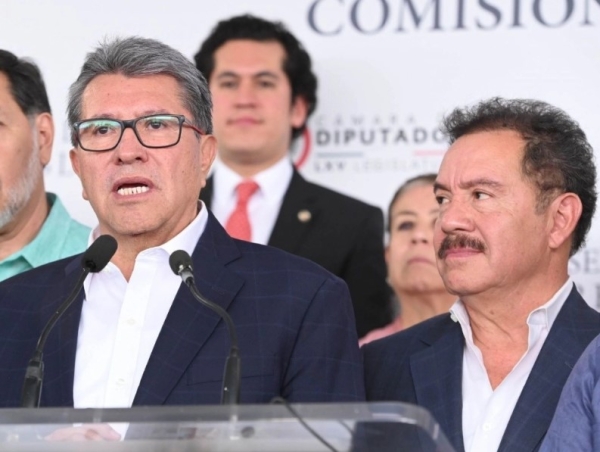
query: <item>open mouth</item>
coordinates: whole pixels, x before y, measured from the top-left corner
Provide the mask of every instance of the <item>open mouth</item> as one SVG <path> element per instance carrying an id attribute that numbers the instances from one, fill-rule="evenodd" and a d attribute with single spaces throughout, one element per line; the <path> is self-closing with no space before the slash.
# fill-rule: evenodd
<path id="1" fill-rule="evenodd" d="M 122 196 L 128 196 L 140 194 L 144 193 L 149 191 L 149 186 L 142 184 L 124 184 L 117 189 L 117 193 Z"/>

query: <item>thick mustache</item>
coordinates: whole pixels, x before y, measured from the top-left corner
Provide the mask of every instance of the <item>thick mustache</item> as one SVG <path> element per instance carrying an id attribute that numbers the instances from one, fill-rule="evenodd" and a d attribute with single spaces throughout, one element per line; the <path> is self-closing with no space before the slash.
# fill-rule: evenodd
<path id="1" fill-rule="evenodd" d="M 485 245 L 479 240 L 475 238 L 464 235 L 453 235 L 451 236 L 446 236 L 442 242 L 437 254 L 439 259 L 443 259 L 445 256 L 448 250 L 458 248 L 468 248 L 476 250 L 481 252 L 485 251 Z"/>

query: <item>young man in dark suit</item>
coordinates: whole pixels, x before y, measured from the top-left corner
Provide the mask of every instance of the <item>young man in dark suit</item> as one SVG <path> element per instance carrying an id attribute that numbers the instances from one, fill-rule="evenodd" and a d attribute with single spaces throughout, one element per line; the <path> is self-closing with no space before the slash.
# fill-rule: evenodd
<path id="1" fill-rule="evenodd" d="M 438 267 L 447 289 L 458 297 L 450 312 L 363 347 L 368 400 L 397 400 L 419 404 L 430 410 L 457 451 L 538 451 L 555 411 L 561 390 L 574 364 L 587 345 L 600 331 L 600 314 L 589 307 L 579 294 L 568 274 L 568 258 L 580 249 L 589 230 L 596 205 L 595 168 L 592 149 L 580 127 L 562 111 L 540 101 L 491 99 L 469 109 L 456 109 L 443 123 L 452 143 L 443 160 L 433 189 L 441 207 L 434 233 Z"/>
<path id="2" fill-rule="evenodd" d="M 312 260 L 346 281 L 353 301 L 359 338 L 391 321 L 383 245 L 383 217 L 380 209 L 305 180 L 294 167 L 289 157 L 290 144 L 305 131 L 307 119 L 315 110 L 317 80 L 311 69 L 310 57 L 295 37 L 281 24 L 246 15 L 232 18 L 219 23 L 202 45 L 195 57 L 196 64 L 207 80 L 213 97 L 214 132 L 218 142 L 218 159 L 201 197 L 232 236 L 257 243 L 267 244 Z"/>
<path id="3" fill-rule="evenodd" d="M 363 377 L 350 298 L 344 282 L 315 264 L 276 249 L 230 238 L 197 196 L 203 186 L 216 151 L 212 133 L 210 93 L 203 77 L 182 54 L 156 40 L 129 38 L 106 42 L 88 56 L 79 77 L 70 89 L 69 116 L 74 147 L 70 153 L 72 165 L 100 222 L 93 235 L 109 234 L 116 238 L 119 247 L 105 269 L 85 279 L 84 289 L 50 335 L 45 350 L 45 381 L 41 401 L 42 406 L 125 407 L 136 405 L 218 404 L 221 397 L 221 376 L 231 339 L 221 318 L 193 298 L 189 290 L 169 267 L 169 255 L 180 248 L 191 255 L 196 282 L 200 292 L 229 313 L 238 332 L 241 361 L 241 403 L 267 403 L 277 396 L 295 402 L 359 401 L 364 398 Z M 32 354 L 43 326 L 74 286 L 81 273 L 81 255 L 35 269 L 0 284 L 0 406 L 17 406 L 28 359 Z"/>

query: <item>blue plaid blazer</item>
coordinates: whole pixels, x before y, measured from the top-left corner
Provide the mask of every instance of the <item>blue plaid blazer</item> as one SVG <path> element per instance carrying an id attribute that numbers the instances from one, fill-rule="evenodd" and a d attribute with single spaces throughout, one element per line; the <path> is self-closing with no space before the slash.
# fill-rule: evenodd
<path id="1" fill-rule="evenodd" d="M 464 451 L 462 431 L 462 371 L 464 340 L 460 325 L 452 320 L 448 313 L 433 318 L 394 335 L 366 345 L 362 350 L 364 359 L 367 400 L 372 401 L 394 400 L 417 404 L 429 410 L 439 423 L 446 435 L 457 451 Z M 530 452 L 538 450 L 550 424 L 563 387 L 575 363 L 586 347 L 600 331 L 600 314 L 588 306 L 574 287 L 554 323 L 522 391 L 508 424 L 498 450 L 504 452 Z"/>
<path id="2" fill-rule="evenodd" d="M 207 226 L 192 256 L 196 281 L 199 289 L 206 297 L 228 311 L 237 327 L 242 361 L 241 403 L 267 403 L 276 395 L 293 402 L 364 401 L 363 375 L 352 306 L 346 284 L 317 265 L 279 250 L 230 238 L 210 213 Z M 155 344 L 135 397 L 133 405 L 220 404 L 223 369 L 230 342 L 226 327 L 217 315 L 197 302 L 182 283 Z M 69 293 L 80 273 L 80 255 L 43 266 L 5 281 L 0 286 L 0 407 L 18 407 L 25 368 L 44 324 Z M 73 406 L 74 370 L 79 322 L 84 299 L 83 292 L 50 334 L 45 350 L 45 377 L 41 406 Z"/>

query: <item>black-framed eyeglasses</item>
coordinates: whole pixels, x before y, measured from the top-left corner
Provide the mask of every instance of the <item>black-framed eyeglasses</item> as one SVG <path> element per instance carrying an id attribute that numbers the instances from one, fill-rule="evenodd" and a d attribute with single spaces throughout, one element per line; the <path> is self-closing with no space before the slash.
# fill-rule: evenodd
<path id="1" fill-rule="evenodd" d="M 142 145 L 148 148 L 164 148 L 173 146 L 179 143 L 183 125 L 191 128 L 199 134 L 204 136 L 204 132 L 193 125 L 183 115 L 163 114 L 155 114 L 128 120 L 119 120 L 111 118 L 95 118 L 76 122 L 73 126 L 75 137 L 82 150 L 93 152 L 101 152 L 113 150 L 118 146 L 126 128 L 131 128 Z"/>

